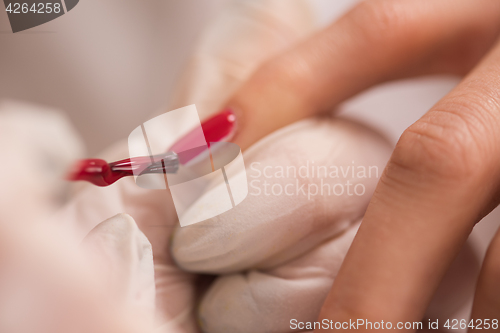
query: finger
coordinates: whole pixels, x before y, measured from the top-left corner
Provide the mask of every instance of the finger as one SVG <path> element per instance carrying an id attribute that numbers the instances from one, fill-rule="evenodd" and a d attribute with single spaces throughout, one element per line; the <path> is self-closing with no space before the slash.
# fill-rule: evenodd
<path id="1" fill-rule="evenodd" d="M 274 267 L 308 251 L 322 242 L 343 232 L 363 215 L 378 180 L 377 170 L 382 170 L 390 153 L 390 147 L 380 136 L 361 126 L 345 120 L 324 118 L 306 120 L 274 133 L 245 153 L 245 162 L 249 184 L 248 195 L 245 200 L 232 209 L 216 217 L 176 230 L 172 241 L 172 254 L 178 265 L 188 271 L 211 273 L 227 273 L 245 269 Z M 213 195 L 210 190 L 205 196 Z"/>
<path id="2" fill-rule="evenodd" d="M 283 126 L 316 113 L 329 110 L 343 100 L 373 85 L 387 80 L 409 76 L 440 72 L 451 73 L 466 73 L 491 46 L 500 28 L 500 2 L 489 0 L 472 1 L 434 0 L 412 1 L 376 0 L 363 2 L 339 20 L 307 40 L 265 63 L 251 77 L 228 101 L 227 106 L 235 111 L 238 121 L 238 131 L 234 140 L 244 149 L 262 137 Z"/>
<path id="3" fill-rule="evenodd" d="M 474 327 L 478 329 L 487 329 L 487 324 L 492 329 L 497 331 L 500 330 L 499 322 L 500 320 L 500 287 L 498 283 L 500 280 L 500 229 L 496 234 L 488 249 L 487 253 L 482 266 L 480 275 L 477 283 L 471 318 L 472 318 Z M 474 329 L 469 328 L 470 332 Z"/>
<path id="4" fill-rule="evenodd" d="M 498 203 L 500 151 L 500 49 L 500 43 L 463 82 L 406 131 L 400 139 L 372 199 L 359 232 L 355 239 L 322 311 L 322 316 L 340 319 L 360 317 L 397 321 L 417 321 L 421 319 L 432 295 L 447 268 L 462 246 L 475 224 Z"/>

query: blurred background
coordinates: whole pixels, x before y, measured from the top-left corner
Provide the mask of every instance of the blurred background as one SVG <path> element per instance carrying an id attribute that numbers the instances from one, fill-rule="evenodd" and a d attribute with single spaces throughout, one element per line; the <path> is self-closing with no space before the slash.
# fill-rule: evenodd
<path id="1" fill-rule="evenodd" d="M 56 109 L 65 114 L 83 140 L 87 156 L 92 157 L 117 140 L 126 138 L 130 131 L 149 118 L 150 114 L 166 108 L 178 78 L 203 29 L 214 17 L 227 0 L 185 0 L 181 1 L 149 0 L 82 0 L 74 10 L 53 21 L 26 31 L 13 34 L 5 11 L 0 12 L 0 102 L 15 101 Z M 340 106 L 340 113 L 357 119 L 381 130 L 395 143 L 404 129 L 417 119 L 459 82 L 457 77 L 428 77 L 396 82 L 375 87 Z M 326 25 L 354 5 L 357 0 L 309 0 L 317 19 L 318 27 Z M 477 253 L 483 253 L 500 217 L 498 209 L 477 226 L 475 232 Z"/>

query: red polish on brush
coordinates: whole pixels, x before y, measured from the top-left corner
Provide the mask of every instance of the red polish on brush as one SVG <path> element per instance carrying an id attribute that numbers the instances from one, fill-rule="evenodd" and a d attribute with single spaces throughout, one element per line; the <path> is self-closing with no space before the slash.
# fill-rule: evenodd
<path id="1" fill-rule="evenodd" d="M 184 165 L 206 149 L 193 150 L 193 142 L 200 142 L 197 140 L 197 131 L 193 130 L 173 144 L 168 151 L 164 154 L 152 156 L 137 157 L 126 159 L 120 161 L 109 163 L 101 159 L 85 159 L 77 162 L 69 173 L 67 179 L 71 181 L 77 181 L 82 180 L 90 182 L 98 186 L 107 186 L 126 176 L 140 175 L 154 173 L 176 173 L 180 164 Z M 227 109 L 206 120 L 201 124 L 206 141 L 209 146 L 211 142 L 227 141 L 231 139 L 235 131 L 236 123 L 236 118 L 234 114 L 230 109 Z M 194 153 L 180 154 L 186 151 L 196 152 Z"/>

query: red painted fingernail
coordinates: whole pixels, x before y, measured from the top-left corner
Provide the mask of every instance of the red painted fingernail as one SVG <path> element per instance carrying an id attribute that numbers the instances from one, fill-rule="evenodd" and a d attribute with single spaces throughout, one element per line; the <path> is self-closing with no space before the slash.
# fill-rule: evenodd
<path id="1" fill-rule="evenodd" d="M 201 126 L 205 137 L 205 141 L 210 145 L 210 142 L 229 141 L 234 135 L 236 128 L 236 118 L 233 111 L 230 109 L 225 109 L 212 117 L 202 122 Z M 200 142 L 199 137 L 199 131 L 193 130 L 177 141 L 169 150 L 179 154 L 185 152 L 179 156 L 181 164 L 185 164 L 193 158 L 202 152 L 198 149 L 194 149 L 194 142 Z M 186 152 L 191 151 L 192 153 Z"/>
<path id="2" fill-rule="evenodd" d="M 209 144 L 210 142 L 229 141 L 233 137 L 236 127 L 236 118 L 234 113 L 231 109 L 227 109 L 208 119 L 201 124 L 206 140 Z"/>

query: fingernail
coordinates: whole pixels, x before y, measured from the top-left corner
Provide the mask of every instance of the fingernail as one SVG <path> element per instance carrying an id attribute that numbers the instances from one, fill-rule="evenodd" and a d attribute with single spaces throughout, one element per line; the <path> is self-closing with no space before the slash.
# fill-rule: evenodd
<path id="1" fill-rule="evenodd" d="M 233 136 L 236 128 L 236 118 L 234 112 L 230 109 L 225 109 L 214 116 L 206 120 L 201 124 L 206 140 L 209 144 L 211 142 L 226 141 L 230 140 Z"/>
<path id="2" fill-rule="evenodd" d="M 234 135 L 236 128 L 236 118 L 233 111 L 230 109 L 226 109 L 202 122 L 201 125 L 206 141 L 208 145 L 212 142 L 229 141 Z M 188 150 L 193 150 L 192 154 L 197 155 L 200 153 L 192 149 L 195 148 L 195 143 L 200 143 L 199 130 L 196 129 L 188 133 L 180 139 L 168 149 L 179 154 Z M 183 164 L 194 157 L 189 154 L 182 154 L 180 161 Z M 189 158 L 185 157 L 189 155 Z"/>

